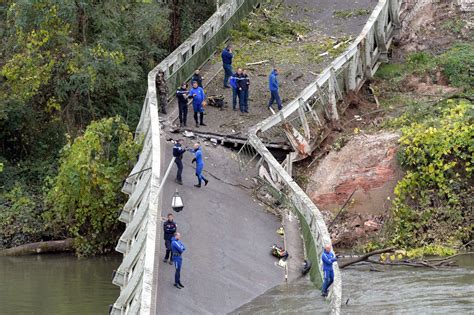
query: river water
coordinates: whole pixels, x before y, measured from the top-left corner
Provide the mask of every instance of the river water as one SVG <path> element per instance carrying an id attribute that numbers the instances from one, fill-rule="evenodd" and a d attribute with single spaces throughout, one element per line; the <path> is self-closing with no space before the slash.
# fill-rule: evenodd
<path id="1" fill-rule="evenodd" d="M 385 267 L 375 266 L 380 272 L 371 271 L 369 266 L 348 267 L 342 271 L 343 281 L 343 297 L 342 314 L 474 314 L 474 256 L 462 256 L 458 261 L 459 267 L 434 270 L 434 269 L 406 267 Z M 305 278 L 289 284 L 280 285 L 233 312 L 233 314 L 321 314 L 328 313 L 328 306 L 320 295 L 320 291 L 316 288 Z"/>
<path id="2" fill-rule="evenodd" d="M 121 257 L 117 255 L 85 259 L 78 259 L 70 255 L 37 255 L 39 256 L 0 257 L 0 315 L 21 314 L 53 315 L 58 314 L 107 314 L 109 304 L 113 303 L 118 296 L 120 290 L 111 283 L 111 273 L 120 263 Z M 474 314 L 474 256 L 462 256 L 458 261 L 459 267 L 435 270 L 423 268 L 397 267 L 393 268 L 374 266 L 384 272 L 371 272 L 369 266 L 350 267 L 343 270 L 343 299 L 342 314 Z M 320 295 L 320 291 L 305 278 L 291 283 L 278 286 L 235 311 L 234 314 L 323 314 L 328 312 L 328 305 Z"/>
<path id="3" fill-rule="evenodd" d="M 16 257 L 0 257 L 0 315 L 21 314 L 36 314 L 41 315 L 72 314 L 91 315 L 108 313 L 109 304 L 113 304 L 119 294 L 119 288 L 111 283 L 112 271 L 118 267 L 121 261 L 121 255 L 106 256 L 84 259 L 78 259 L 71 255 L 49 255 L 45 254 Z"/>

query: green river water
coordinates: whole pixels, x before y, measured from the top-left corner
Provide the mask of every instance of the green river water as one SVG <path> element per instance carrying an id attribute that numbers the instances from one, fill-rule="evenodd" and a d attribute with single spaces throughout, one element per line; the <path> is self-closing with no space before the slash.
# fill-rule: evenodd
<path id="1" fill-rule="evenodd" d="M 109 304 L 113 304 L 119 293 L 119 288 L 111 283 L 112 272 L 119 266 L 122 256 L 120 255 L 104 256 L 95 258 L 79 259 L 71 255 L 49 255 L 45 254 L 16 257 L 0 257 L 0 315 L 36 314 L 41 315 L 72 314 L 91 315 L 108 313 Z"/>
<path id="2" fill-rule="evenodd" d="M 70 314 L 107 314 L 108 308 L 118 296 L 120 290 L 111 283 L 111 273 L 120 264 L 121 256 L 117 255 L 85 259 L 78 259 L 70 255 L 39 255 L 16 257 L 0 257 L 0 315 L 35 314 L 41 315 Z M 370 271 L 368 266 L 353 267 L 343 270 L 343 314 L 474 314 L 474 256 L 462 256 L 457 267 L 438 270 L 423 268 L 388 268 L 381 272 Z M 284 284 L 271 290 L 235 311 L 234 314 L 327 314 L 327 303 L 321 298 L 319 290 L 306 279 L 301 279 L 289 284 Z"/>

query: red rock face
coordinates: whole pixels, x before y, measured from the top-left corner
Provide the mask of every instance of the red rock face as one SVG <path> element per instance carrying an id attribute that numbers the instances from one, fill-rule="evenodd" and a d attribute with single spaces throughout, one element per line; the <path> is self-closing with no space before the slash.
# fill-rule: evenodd
<path id="1" fill-rule="evenodd" d="M 395 185 L 399 178 L 396 157 L 398 134 L 383 134 L 358 136 L 351 140 L 338 152 L 332 152 L 321 162 L 316 171 L 312 176 L 307 191 L 312 200 L 320 209 L 333 211 L 338 210 L 355 189 L 352 203 L 346 208 L 353 213 L 381 214 L 390 206 L 387 197 L 391 196 Z"/>

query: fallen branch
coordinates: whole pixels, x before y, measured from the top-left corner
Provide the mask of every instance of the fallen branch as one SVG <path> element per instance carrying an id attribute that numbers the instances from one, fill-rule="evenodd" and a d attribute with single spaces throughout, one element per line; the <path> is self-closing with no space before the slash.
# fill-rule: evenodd
<path id="1" fill-rule="evenodd" d="M 246 63 L 246 66 L 258 65 L 270 62 L 270 60 L 263 60 L 261 61 L 249 63 Z"/>
<path id="2" fill-rule="evenodd" d="M 73 245 L 74 241 L 71 237 L 70 239 L 52 241 L 38 242 L 26 244 L 11 248 L 0 251 L 0 256 L 18 256 L 34 254 L 50 253 L 61 252 L 68 252 L 74 250 Z"/>
<path id="3" fill-rule="evenodd" d="M 336 216 L 328 227 L 328 232 L 334 224 L 348 203 L 351 199 L 355 192 L 356 192 L 357 188 L 356 187 L 347 199 Z"/>
<path id="4" fill-rule="evenodd" d="M 339 268 L 341 268 L 341 269 L 359 262 L 366 261 L 367 261 L 368 258 L 374 255 L 390 252 L 392 252 L 396 250 L 396 247 L 388 247 L 390 248 L 381 249 L 370 252 L 361 256 L 357 258 L 343 263 L 339 263 Z"/>

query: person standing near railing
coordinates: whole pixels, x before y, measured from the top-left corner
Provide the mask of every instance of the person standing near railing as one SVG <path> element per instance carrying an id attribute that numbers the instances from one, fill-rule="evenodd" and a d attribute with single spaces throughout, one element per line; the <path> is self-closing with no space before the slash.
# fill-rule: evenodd
<path id="1" fill-rule="evenodd" d="M 224 76 L 223 87 L 226 88 L 230 88 L 229 84 L 228 86 L 228 81 L 230 77 L 231 77 L 233 73 L 232 64 L 232 60 L 234 56 L 232 52 L 232 47 L 229 43 L 224 49 L 221 54 L 221 56 L 223 64 Z"/>
<path id="2" fill-rule="evenodd" d="M 269 78 L 269 88 L 271 95 L 270 102 L 269 100 L 268 108 L 271 109 L 274 102 L 276 101 L 276 102 L 278 106 L 278 110 L 282 110 L 282 103 L 279 94 L 278 70 L 278 69 L 274 68 L 272 72 L 270 73 Z"/>
<path id="3" fill-rule="evenodd" d="M 172 264 L 171 246 L 171 242 L 173 237 L 177 230 L 177 226 L 175 222 L 174 221 L 174 217 L 170 212 L 167 216 L 168 220 L 163 223 L 164 235 L 165 244 L 166 252 L 163 262 L 167 263 L 169 258 L 169 264 Z"/>
<path id="4" fill-rule="evenodd" d="M 156 89 L 158 100 L 159 100 L 160 112 L 166 115 L 167 113 L 166 109 L 167 105 L 168 88 L 165 79 L 164 71 L 160 69 L 156 77 Z"/>
<path id="5" fill-rule="evenodd" d="M 201 124 L 201 126 L 205 126 L 207 125 L 203 123 L 203 119 L 204 113 L 203 103 L 205 99 L 205 95 L 204 90 L 200 87 L 199 87 L 197 82 L 195 81 L 191 83 L 193 86 L 191 90 L 189 91 L 188 98 L 192 98 L 193 105 L 194 117 L 196 124 L 197 129 Z M 198 114 L 199 116 L 199 122 L 198 119 Z"/>
<path id="6" fill-rule="evenodd" d="M 177 172 L 176 182 L 180 185 L 183 185 L 182 178 L 183 165 L 182 160 L 183 156 L 186 151 L 186 149 L 182 147 L 183 140 L 179 138 L 173 148 L 173 155 L 175 158 L 175 165 L 176 163 L 178 169 Z"/>
<path id="7" fill-rule="evenodd" d="M 182 255 L 183 253 L 186 249 L 184 245 L 180 240 L 180 233 L 176 232 L 173 237 L 172 240 L 171 245 L 173 262 L 175 266 L 175 281 L 174 286 L 179 289 L 185 288 L 184 287 L 180 280 L 180 273 L 182 265 Z"/>
<path id="8" fill-rule="evenodd" d="M 326 244 L 321 258 L 323 263 L 323 265 L 324 279 L 322 287 L 322 296 L 327 296 L 329 287 L 330 287 L 334 280 L 334 276 L 333 263 L 337 261 L 337 257 L 335 255 L 331 250 L 331 244 Z"/>
<path id="9" fill-rule="evenodd" d="M 203 81 L 203 77 L 200 74 L 200 70 L 198 69 L 196 69 L 192 77 L 191 78 L 191 82 L 195 81 L 197 82 L 199 87 L 203 88 L 202 81 Z"/>

